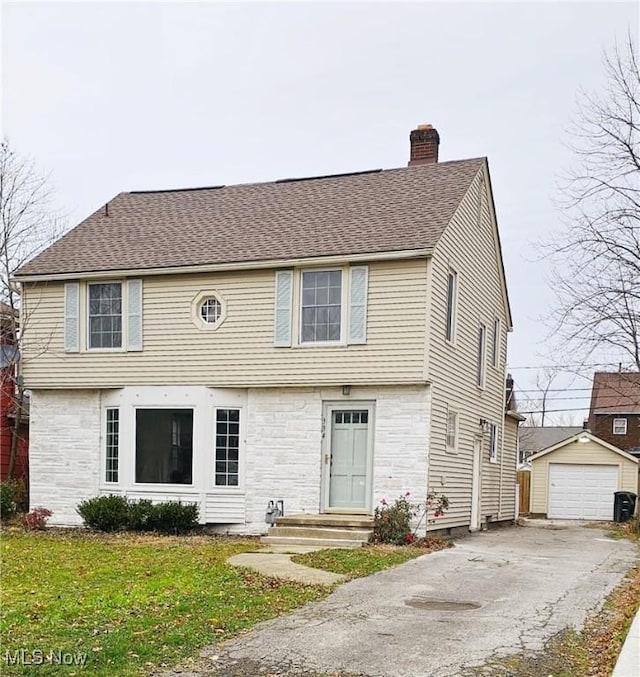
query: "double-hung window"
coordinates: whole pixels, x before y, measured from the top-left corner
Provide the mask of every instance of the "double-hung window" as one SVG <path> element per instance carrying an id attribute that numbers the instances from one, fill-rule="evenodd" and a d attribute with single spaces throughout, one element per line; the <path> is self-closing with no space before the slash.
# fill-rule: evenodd
<path id="1" fill-rule="evenodd" d="M 447 414 L 446 431 L 446 437 L 445 441 L 447 451 L 455 451 L 457 448 L 458 424 L 458 413 L 455 411 L 448 410 Z"/>
<path id="2" fill-rule="evenodd" d="M 493 329 L 492 346 L 491 362 L 493 367 L 498 367 L 500 360 L 500 352 L 501 330 L 501 325 L 500 321 L 497 317 L 494 321 Z"/>
<path id="3" fill-rule="evenodd" d="M 489 462 L 496 463 L 498 459 L 498 426 L 494 423 L 490 423 L 489 432 Z"/>
<path id="4" fill-rule="evenodd" d="M 275 271 L 274 345 L 278 347 L 334 345 L 366 344 L 367 338 L 368 266 L 345 266 L 332 269 L 311 269 L 298 271 L 287 269 Z"/>
<path id="5" fill-rule="evenodd" d="M 456 306 L 457 298 L 457 273 L 451 270 L 448 272 L 447 283 L 447 296 L 446 319 L 446 340 L 450 342 L 454 342 L 455 334 Z"/>
<path id="6" fill-rule="evenodd" d="M 478 329 L 477 360 L 477 385 L 480 389 L 485 387 L 486 357 L 486 325 L 480 324 Z"/>
<path id="7" fill-rule="evenodd" d="M 118 282 L 113 283 L 93 283 L 88 285 L 88 348 L 122 348 L 122 284 Z"/>
<path id="8" fill-rule="evenodd" d="M 327 270 L 325 271 L 306 271 L 302 272 L 301 291 L 301 343 L 337 342 L 341 341 L 342 307 L 342 270 Z"/>
<path id="9" fill-rule="evenodd" d="M 64 326 L 64 346 L 66 352 L 73 353 L 83 350 L 141 351 L 143 347 L 143 284 L 141 279 L 132 279 L 124 281 L 92 282 L 85 283 L 75 282 L 65 283 Z"/>
<path id="10" fill-rule="evenodd" d="M 612 431 L 614 435 L 627 435 L 627 418 L 613 418 L 613 427 Z"/>

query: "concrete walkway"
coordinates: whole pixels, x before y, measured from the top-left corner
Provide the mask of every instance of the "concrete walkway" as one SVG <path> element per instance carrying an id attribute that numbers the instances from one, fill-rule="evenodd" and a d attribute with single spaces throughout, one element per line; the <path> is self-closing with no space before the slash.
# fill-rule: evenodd
<path id="1" fill-rule="evenodd" d="M 230 557 L 227 561 L 234 566 L 247 567 L 267 576 L 295 581 L 306 584 L 332 585 L 347 580 L 345 576 L 295 563 L 291 561 L 291 555 L 296 554 L 310 552 L 320 548 L 300 547 L 281 549 L 276 546 L 272 547 L 265 551 L 243 553 Z"/>
<path id="2" fill-rule="evenodd" d="M 540 652 L 549 639 L 565 628 L 581 628 L 588 613 L 597 607 L 637 560 L 635 545 L 627 541 L 614 541 L 602 529 L 555 524 L 506 529 L 475 534 L 456 543 L 456 547 L 418 558 L 393 569 L 345 583 L 323 601 L 307 605 L 291 614 L 257 625 L 252 631 L 210 651 L 215 651 L 218 675 L 254 675 L 266 670 L 268 674 L 288 675 L 345 673 L 381 677 L 457 677 L 488 662 L 524 651 Z"/>

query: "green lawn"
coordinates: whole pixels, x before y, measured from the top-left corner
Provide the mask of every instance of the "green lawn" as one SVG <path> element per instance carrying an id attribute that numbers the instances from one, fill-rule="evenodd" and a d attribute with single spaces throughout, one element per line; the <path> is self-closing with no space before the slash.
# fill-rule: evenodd
<path id="1" fill-rule="evenodd" d="M 414 547 L 381 545 L 351 549 L 323 550 L 293 556 L 292 561 L 308 566 L 346 575 L 350 578 L 365 576 L 402 563 L 419 556 L 433 551 L 433 548 L 429 549 Z M 443 542 L 442 547 L 448 547 Z"/>
<path id="2" fill-rule="evenodd" d="M 4 531 L 0 540 L 2 563 L 0 673 L 4 675 L 139 675 L 148 674 L 154 666 L 171 666 L 196 652 L 199 647 L 231 636 L 263 619 L 272 617 L 327 594 L 328 588 L 285 583 L 236 569 L 225 562 L 230 555 L 256 549 L 255 542 L 203 537 L 101 536 L 72 532 L 25 533 Z M 46 656 L 50 651 L 87 654 L 85 669 L 80 670 L 66 665 L 37 665 L 41 654 L 31 654 L 35 650 Z M 7 665 L 7 651 L 13 657 L 19 649 L 27 649 L 26 659 L 31 665 Z"/>
<path id="3" fill-rule="evenodd" d="M 273 617 L 328 594 L 332 587 L 303 585 L 272 579 L 226 564 L 228 556 L 258 549 L 256 540 L 199 536 L 179 537 L 122 534 L 100 535 L 85 531 L 26 532 L 16 528 L 3 530 L 0 537 L 1 566 L 0 675 L 68 675 L 148 675 L 154 668 L 171 667 L 198 653 L 200 647 L 228 638 L 266 618 Z M 410 547 L 371 546 L 354 550 L 320 551 L 296 558 L 303 563 L 356 577 L 398 564 L 429 551 Z M 87 659 L 84 667 L 52 663 L 37 664 L 50 654 L 67 661 Z"/>

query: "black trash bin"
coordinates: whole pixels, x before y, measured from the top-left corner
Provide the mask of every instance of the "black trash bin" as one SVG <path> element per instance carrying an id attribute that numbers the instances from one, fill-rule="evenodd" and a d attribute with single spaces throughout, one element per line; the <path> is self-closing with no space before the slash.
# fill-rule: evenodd
<path id="1" fill-rule="evenodd" d="M 614 522 L 624 522 L 629 520 L 633 515 L 635 510 L 636 494 L 632 492 L 624 491 L 614 492 Z"/>

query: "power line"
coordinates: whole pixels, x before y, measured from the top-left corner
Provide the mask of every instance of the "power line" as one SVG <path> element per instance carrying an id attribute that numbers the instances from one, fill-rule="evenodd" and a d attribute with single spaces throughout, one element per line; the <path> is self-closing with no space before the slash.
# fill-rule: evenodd
<path id="1" fill-rule="evenodd" d="M 589 407 L 580 407 L 576 408 L 551 409 L 539 410 L 521 410 L 519 409 L 517 413 L 524 414 L 545 414 L 565 412 L 577 412 L 586 410 Z"/>
<path id="2" fill-rule="evenodd" d="M 517 391 L 518 393 L 539 392 L 545 393 L 562 392 L 572 392 L 585 391 L 590 393 L 592 389 L 591 387 L 577 388 L 571 388 L 558 388 L 552 389 L 536 388 L 524 389 L 518 388 Z"/>
<path id="3" fill-rule="evenodd" d="M 621 362 L 603 362 L 599 363 L 586 363 L 582 364 L 552 365 L 518 366 L 512 366 L 507 363 L 507 370 L 531 370 L 535 369 L 539 370 L 544 369 L 560 370 L 565 370 L 589 367 L 611 366 L 616 368 L 616 374 L 619 369 Z"/>
<path id="4" fill-rule="evenodd" d="M 549 402 L 569 400 L 579 400 L 583 401 L 590 400 L 590 396 L 576 396 L 558 397 L 554 396 L 545 398 L 545 400 Z M 597 401 L 600 402 L 604 400 L 611 399 L 615 402 L 618 402 L 623 396 L 619 394 L 600 394 Z M 627 403 L 630 399 L 633 403 L 632 397 L 625 397 L 624 399 Z M 525 398 L 528 399 L 540 399 L 538 398 Z"/>

